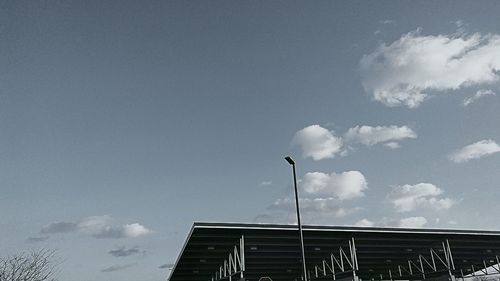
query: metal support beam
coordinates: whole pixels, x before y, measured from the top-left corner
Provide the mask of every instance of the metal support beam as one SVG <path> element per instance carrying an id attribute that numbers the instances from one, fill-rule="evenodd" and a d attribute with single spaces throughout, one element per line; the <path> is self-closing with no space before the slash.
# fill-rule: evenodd
<path id="1" fill-rule="evenodd" d="M 315 278 L 320 278 L 320 276 L 324 276 L 323 277 L 331 275 L 333 280 L 336 280 L 337 275 L 344 273 L 353 273 L 353 280 L 357 280 L 356 272 L 358 269 L 358 263 L 355 242 L 354 238 L 348 241 L 349 249 L 349 256 L 341 245 L 339 248 L 337 253 L 330 253 L 329 259 L 323 259 L 320 265 L 315 265 L 314 268 Z"/>
<path id="2" fill-rule="evenodd" d="M 239 274 L 241 280 L 244 277 L 245 265 L 244 238 L 243 234 L 240 239 L 238 244 L 234 246 L 232 250 L 228 254 L 228 258 L 224 260 L 219 268 L 215 273 L 209 280 L 213 281 L 217 281 L 225 279 L 232 281 L 232 276 Z"/>

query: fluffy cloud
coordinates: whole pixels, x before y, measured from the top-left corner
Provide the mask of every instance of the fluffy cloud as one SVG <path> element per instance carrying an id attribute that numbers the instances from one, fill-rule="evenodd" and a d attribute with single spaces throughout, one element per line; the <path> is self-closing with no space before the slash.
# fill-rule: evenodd
<path id="1" fill-rule="evenodd" d="M 300 198 L 299 202 L 301 211 L 304 216 L 304 221 L 314 222 L 329 223 L 332 218 L 337 218 L 344 217 L 360 210 L 361 208 L 353 206 L 345 206 L 345 201 L 363 196 L 364 192 L 367 188 L 367 182 L 363 174 L 358 171 L 349 171 L 338 174 L 336 173 L 326 174 L 328 173 L 314 172 L 308 173 L 299 180 Z M 294 223 L 296 218 L 294 214 L 295 202 L 294 198 L 280 198 L 268 207 L 268 210 L 277 211 L 273 215 L 265 214 L 256 217 L 254 221 L 263 222 L 273 222 L 273 223 L 286 221 L 290 223 Z"/>
<path id="2" fill-rule="evenodd" d="M 318 125 L 311 125 L 300 130 L 296 133 L 292 141 L 292 144 L 301 146 L 303 157 L 310 157 L 315 160 L 319 160 L 336 157 L 336 155 L 345 156 L 349 150 L 353 149 L 352 145 L 359 144 L 370 146 L 381 143 L 388 148 L 395 149 L 400 147 L 399 141 L 407 139 L 413 139 L 417 138 L 417 133 L 408 126 L 369 126 L 365 125 L 352 127 L 342 136 L 336 136 L 334 132 L 322 127 Z"/>
<path id="3" fill-rule="evenodd" d="M 106 226 L 101 229 L 97 232 L 93 234 L 94 237 L 99 238 L 112 238 L 116 239 L 121 238 L 133 238 L 148 234 L 150 234 L 152 231 L 138 223 L 131 223 L 133 224 L 128 224 L 117 226 Z"/>
<path id="4" fill-rule="evenodd" d="M 423 217 L 407 217 L 409 218 L 404 218 L 399 221 L 398 226 L 398 227 L 407 228 L 421 228 L 427 223 L 427 219 Z"/>
<path id="5" fill-rule="evenodd" d="M 496 93 L 490 90 L 478 90 L 474 95 L 469 97 L 465 98 L 463 102 L 463 106 L 465 107 L 476 101 L 481 98 L 487 96 L 495 96 L 496 94 Z"/>
<path id="6" fill-rule="evenodd" d="M 123 225 L 112 225 L 112 218 L 108 216 L 91 216 L 83 219 L 77 222 L 55 222 L 42 227 L 40 233 L 45 234 L 67 233 L 74 232 L 85 234 L 97 238 L 133 238 L 151 233 L 152 231 L 138 223 L 127 224 Z"/>
<path id="7" fill-rule="evenodd" d="M 120 248 L 108 251 L 109 254 L 116 257 L 124 257 L 140 253 L 141 252 L 137 246 L 132 248 L 120 247 Z"/>
<path id="8" fill-rule="evenodd" d="M 350 128 L 344 136 L 347 142 L 351 142 L 360 143 L 365 145 L 370 146 L 380 143 L 386 143 L 389 147 L 393 148 L 397 148 L 397 144 L 395 141 L 403 140 L 408 138 L 413 139 L 417 137 L 417 135 L 412 129 L 407 126 L 378 126 L 374 127 L 370 126 L 355 126 L 357 127 Z"/>
<path id="9" fill-rule="evenodd" d="M 304 158 L 305 157 L 311 157 L 315 160 L 319 160 L 323 159 L 332 158 L 338 153 L 339 153 L 342 147 L 342 138 L 335 136 L 334 132 L 326 129 L 318 125 L 312 125 L 302 129 L 297 132 L 294 137 L 292 143 L 298 145 L 302 148 Z"/>
<path id="10" fill-rule="evenodd" d="M 500 36 L 492 34 L 483 35 L 478 33 L 471 35 L 462 34 L 427 36 L 421 35 L 419 30 L 404 35 L 396 41 L 390 44 L 381 44 L 373 53 L 363 56 L 360 62 L 360 67 L 363 74 L 363 85 L 366 91 L 372 94 L 375 100 L 392 107 L 404 105 L 410 108 L 418 107 L 428 96 L 434 93 L 458 89 L 466 86 L 479 85 L 497 82 L 500 68 Z"/>
<path id="11" fill-rule="evenodd" d="M 448 198 L 438 198 L 443 192 L 441 189 L 430 183 L 421 183 L 414 185 L 395 186 L 389 195 L 388 198 L 398 212 L 406 212 L 413 211 L 420 207 L 430 207 L 438 210 L 443 209 L 447 209 L 453 206 L 456 202 L 455 200 Z"/>
<path id="12" fill-rule="evenodd" d="M 482 140 L 472 144 L 466 146 L 456 151 L 449 156 L 450 160 L 456 163 L 461 163 L 466 162 L 473 159 L 478 159 L 495 153 L 500 152 L 500 146 L 494 141 L 490 139 Z"/>
<path id="13" fill-rule="evenodd" d="M 302 195 L 309 198 L 327 197 L 332 197 L 341 200 L 351 199 L 363 196 L 364 192 L 367 188 L 367 182 L 363 174 L 358 171 L 348 171 L 339 174 L 333 173 L 329 174 L 318 172 L 310 172 L 304 175 L 301 181 L 300 187 L 302 192 Z"/>

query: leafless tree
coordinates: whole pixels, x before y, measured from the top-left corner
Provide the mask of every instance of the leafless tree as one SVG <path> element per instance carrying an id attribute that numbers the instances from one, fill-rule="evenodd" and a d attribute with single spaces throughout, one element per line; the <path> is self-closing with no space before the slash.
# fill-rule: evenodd
<path id="1" fill-rule="evenodd" d="M 4 258 L 0 257 L 0 281 L 55 281 L 56 266 L 57 266 L 55 259 L 55 250 L 42 249 L 9 256 Z"/>

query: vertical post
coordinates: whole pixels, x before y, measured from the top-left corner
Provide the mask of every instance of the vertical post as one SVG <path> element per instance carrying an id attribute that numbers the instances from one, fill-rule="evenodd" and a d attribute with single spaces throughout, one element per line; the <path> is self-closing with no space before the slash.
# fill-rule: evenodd
<path id="1" fill-rule="evenodd" d="M 303 269 L 304 281 L 308 281 L 307 270 L 305 256 L 303 233 L 300 217 L 299 201 L 298 196 L 298 190 L 297 185 L 296 172 L 295 163 L 291 157 L 288 156 L 284 159 L 292 166 L 294 183 L 295 198 L 297 217 L 298 227 L 299 231 L 301 248 L 302 258 Z"/>
<path id="2" fill-rule="evenodd" d="M 240 273 L 240 279 L 243 279 L 244 277 L 243 273 L 245 270 L 245 250 L 244 239 L 244 235 L 242 235 L 240 239 L 240 260 L 241 264 L 240 265 L 241 272 Z"/>

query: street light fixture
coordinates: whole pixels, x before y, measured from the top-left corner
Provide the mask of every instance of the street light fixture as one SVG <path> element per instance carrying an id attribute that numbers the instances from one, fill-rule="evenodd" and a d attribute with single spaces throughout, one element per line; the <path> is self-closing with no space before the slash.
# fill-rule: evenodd
<path id="1" fill-rule="evenodd" d="M 289 156 L 288 156 L 284 159 L 292 166 L 293 172 L 294 185 L 295 195 L 295 201 L 296 205 L 297 219 L 300 237 L 301 249 L 302 257 L 303 271 L 304 281 L 307 281 L 307 272 L 305 256 L 304 243 L 302 227 L 300 217 L 299 201 L 298 196 L 297 181 L 296 176 L 295 161 Z"/>

